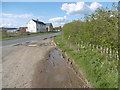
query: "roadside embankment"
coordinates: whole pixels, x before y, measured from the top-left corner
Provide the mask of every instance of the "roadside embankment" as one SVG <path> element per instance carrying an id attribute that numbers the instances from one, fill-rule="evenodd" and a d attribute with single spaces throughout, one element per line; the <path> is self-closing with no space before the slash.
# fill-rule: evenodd
<path id="1" fill-rule="evenodd" d="M 75 48 L 76 46 L 72 45 L 74 46 L 69 47 L 68 43 L 65 43 L 64 38 L 63 40 L 62 36 L 56 36 L 58 37 L 54 37 L 56 38 L 54 39 L 59 49 L 60 49 L 70 58 L 67 60 L 72 60 L 71 63 L 74 62 L 76 63 L 79 68 L 83 73 L 83 75 L 87 78 L 88 82 L 92 85 L 93 88 L 117 88 L 118 86 L 118 74 L 117 67 L 118 61 L 113 59 L 113 58 L 106 57 L 105 55 L 101 55 L 101 53 L 95 50 L 90 50 L 92 49 L 88 46 L 84 47 Z"/>

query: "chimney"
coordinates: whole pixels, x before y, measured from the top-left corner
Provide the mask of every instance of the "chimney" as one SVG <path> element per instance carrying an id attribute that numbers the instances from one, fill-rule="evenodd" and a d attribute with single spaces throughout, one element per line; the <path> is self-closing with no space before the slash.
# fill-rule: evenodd
<path id="1" fill-rule="evenodd" d="M 38 25 L 38 19 L 36 20 L 37 22 Z"/>

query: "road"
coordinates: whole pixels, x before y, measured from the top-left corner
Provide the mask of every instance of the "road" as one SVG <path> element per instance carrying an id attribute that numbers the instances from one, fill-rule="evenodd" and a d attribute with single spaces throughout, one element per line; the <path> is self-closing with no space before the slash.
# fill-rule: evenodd
<path id="1" fill-rule="evenodd" d="M 0 59 L 1 57 L 0 62 L 0 82 L 1 80 L 0 85 L 0 90 L 2 87 L 2 82 L 4 79 L 2 81 L 2 68 L 4 71 L 4 65 L 3 67 L 5 60 L 3 59 L 10 55 L 13 56 L 12 54 L 15 52 L 19 51 L 20 48 L 16 47 L 13 47 L 13 45 L 19 43 L 23 43 L 27 41 L 31 41 L 29 42 L 39 40 L 46 38 L 48 38 L 54 36 L 62 34 L 60 33 L 51 33 L 53 34 L 48 34 L 37 36 L 29 37 L 14 39 L 10 40 L 6 40 L 2 41 L 0 39 Z M 6 62 L 10 61 L 10 58 L 6 60 Z"/>
<path id="2" fill-rule="evenodd" d="M 26 38 L 10 40 L 9 42 L 5 41 L 4 40 L 2 50 L 3 48 L 2 54 L 3 52 L 2 59 L 2 87 L 5 88 L 85 88 L 90 87 L 90 86 L 87 81 L 80 70 L 80 73 L 78 69 L 75 65 L 75 63 L 71 63 L 71 61 L 63 57 L 63 55 L 60 51 L 56 49 L 56 45 L 53 40 L 53 38 L 48 38 L 54 36 L 61 34 L 60 33 L 56 33 L 54 34 L 44 35 Z M 17 43 L 23 43 L 21 44 L 14 45 Z M 28 41 L 30 42 L 25 42 Z"/>
<path id="3" fill-rule="evenodd" d="M 20 43 L 28 41 L 34 41 L 42 39 L 51 37 L 56 36 L 62 34 L 60 33 L 52 33 L 50 34 L 41 35 L 37 36 L 29 37 L 14 39 L 10 40 L 6 40 L 2 41 L 2 46 L 5 46 L 13 44 Z M 1 44 L 1 40 L 0 42 Z"/>
<path id="4" fill-rule="evenodd" d="M 6 56 L 15 50 L 17 50 L 15 48 L 17 47 L 10 47 L 16 44 L 19 44 L 29 42 L 36 42 L 37 40 L 41 40 L 47 38 L 53 37 L 61 34 L 61 32 L 59 33 L 55 33 L 47 34 L 36 36 L 28 37 L 15 39 L 9 40 L 0 41 L 0 45 L 3 47 L 1 47 L 0 48 L 2 48 L 2 57 Z"/>

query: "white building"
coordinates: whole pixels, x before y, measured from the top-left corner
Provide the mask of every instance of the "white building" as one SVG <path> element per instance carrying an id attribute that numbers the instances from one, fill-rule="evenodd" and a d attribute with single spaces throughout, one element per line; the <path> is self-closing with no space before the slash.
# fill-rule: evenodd
<path id="1" fill-rule="evenodd" d="M 36 20 L 33 20 L 33 19 L 29 21 L 27 25 L 28 29 L 27 27 L 26 32 L 36 33 L 37 32 L 43 32 L 47 31 L 46 26 L 46 24 L 40 21 Z"/>

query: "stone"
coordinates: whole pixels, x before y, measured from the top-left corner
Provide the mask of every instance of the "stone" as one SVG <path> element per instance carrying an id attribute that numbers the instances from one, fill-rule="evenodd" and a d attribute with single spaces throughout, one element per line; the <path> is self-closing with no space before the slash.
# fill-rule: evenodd
<path id="1" fill-rule="evenodd" d="M 30 47 L 37 47 L 37 44 L 30 44 L 32 45 L 27 45 Z"/>

